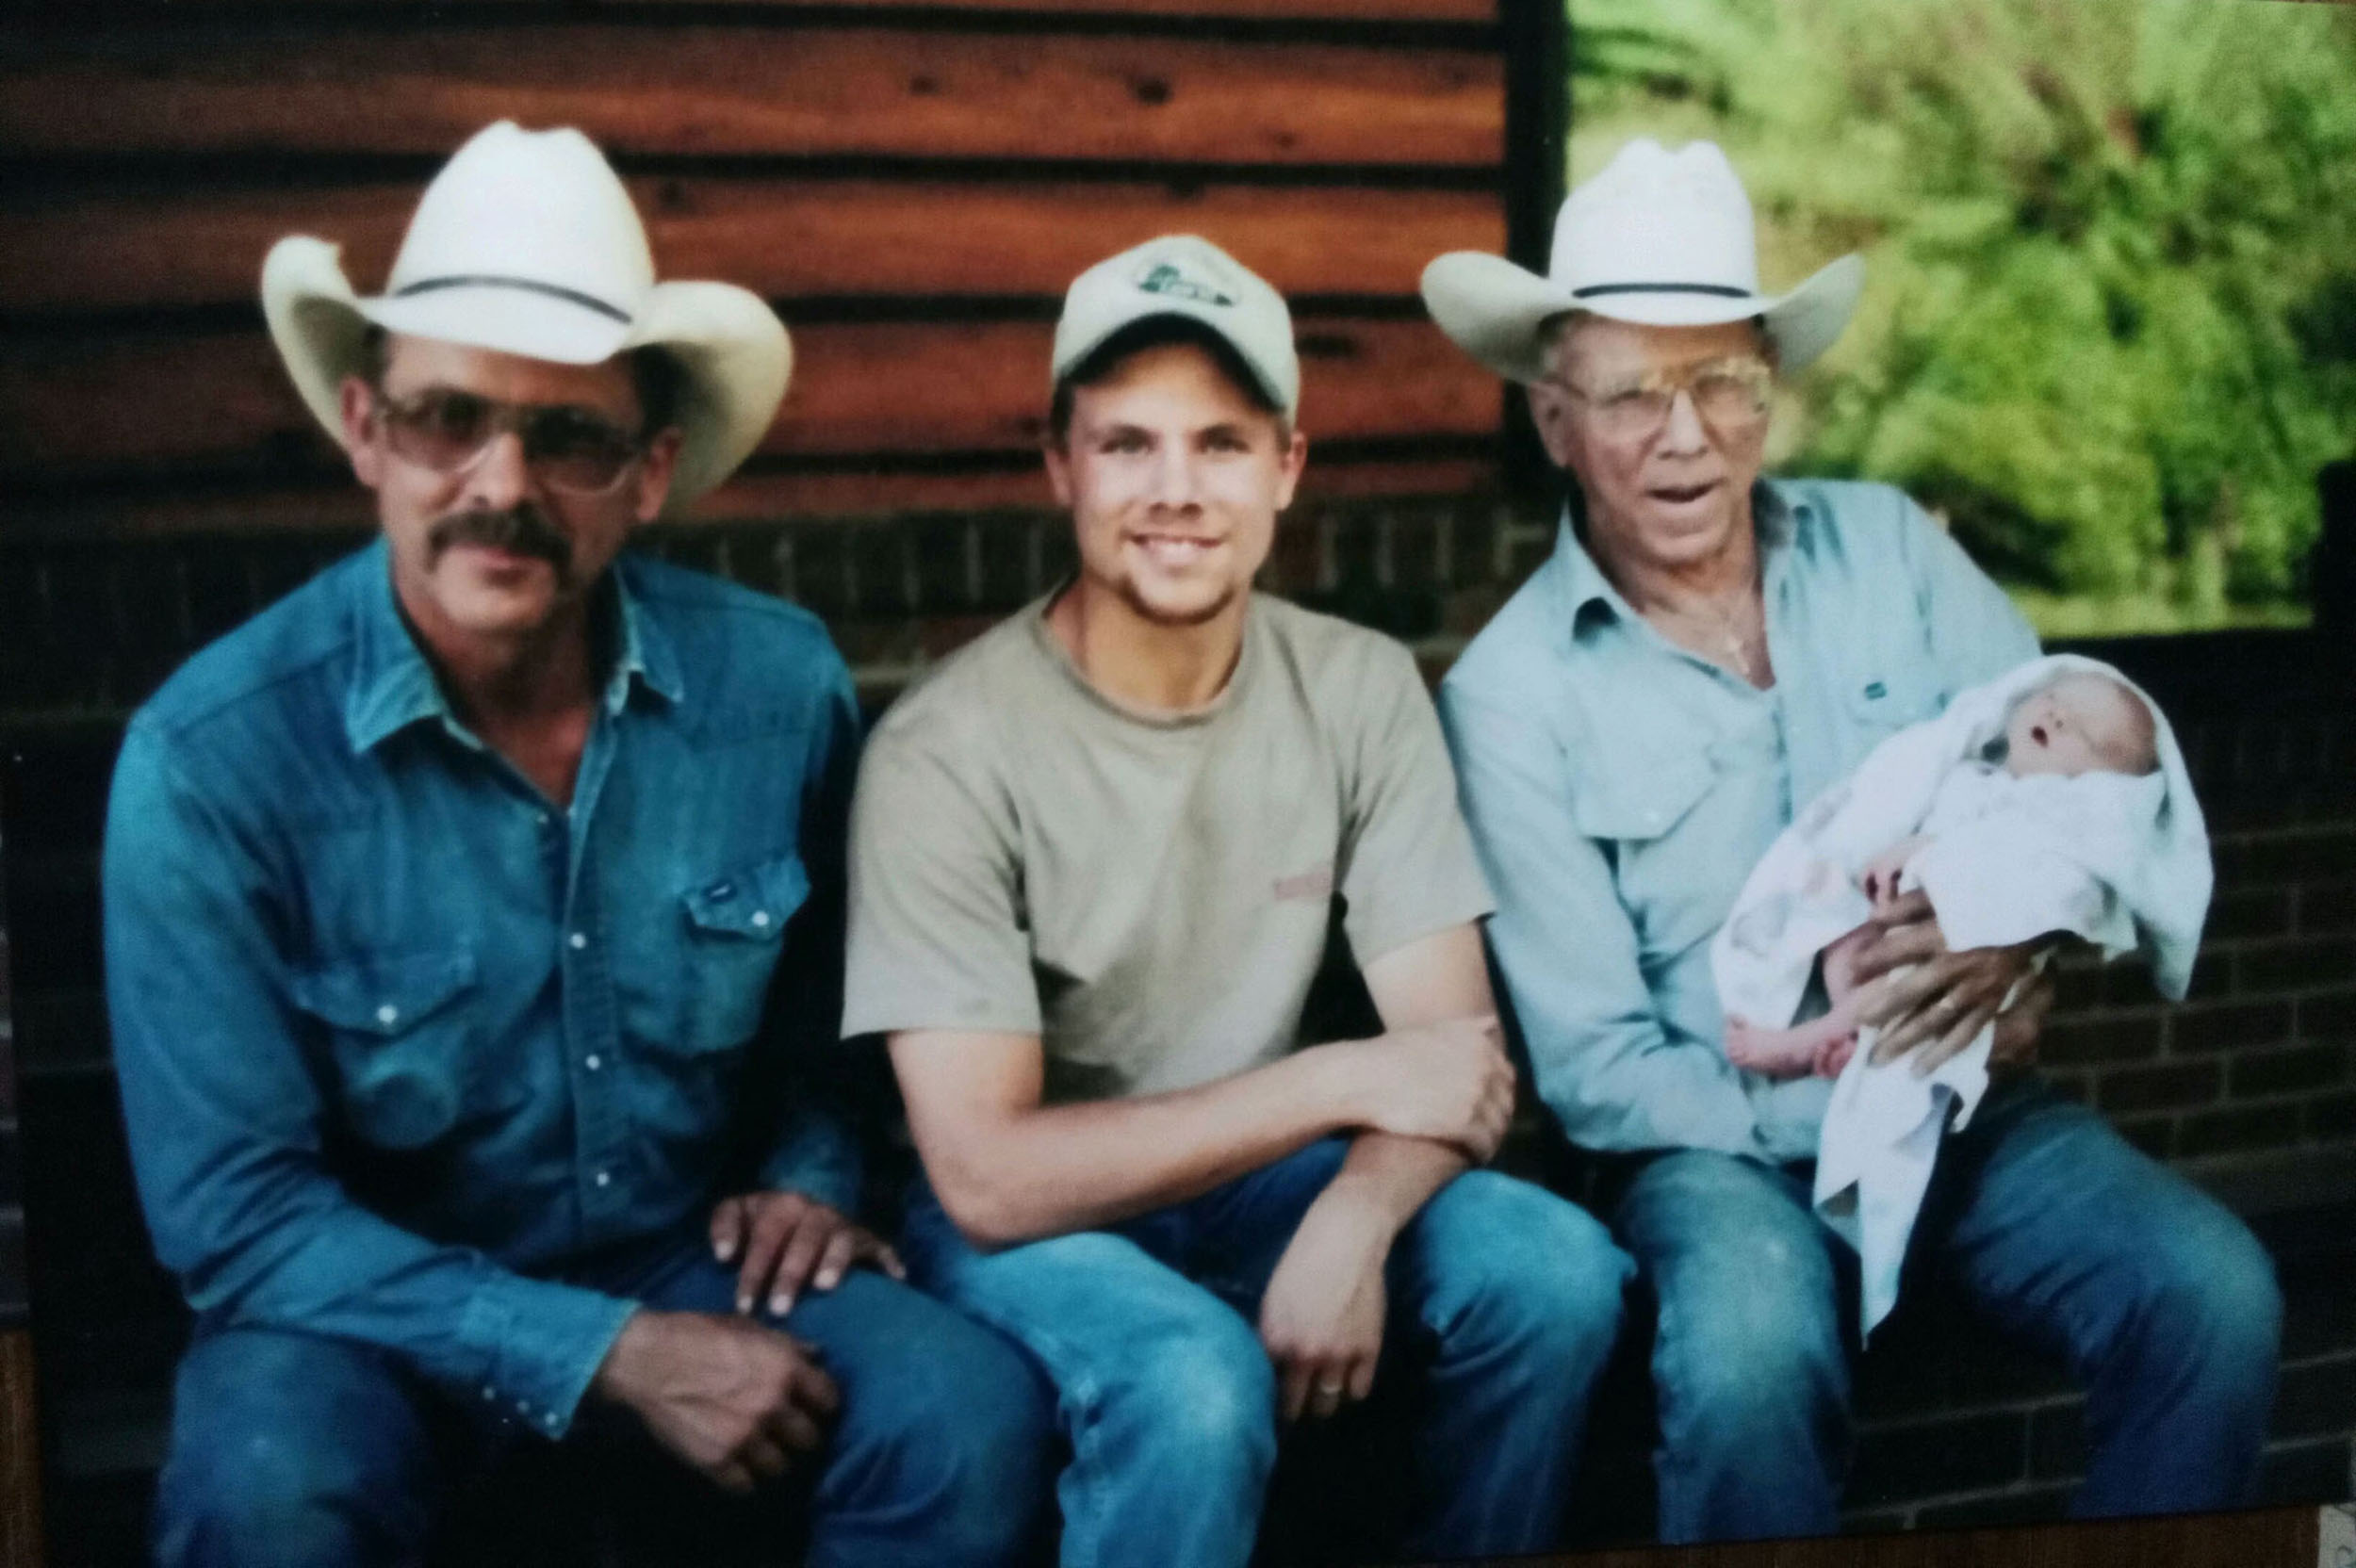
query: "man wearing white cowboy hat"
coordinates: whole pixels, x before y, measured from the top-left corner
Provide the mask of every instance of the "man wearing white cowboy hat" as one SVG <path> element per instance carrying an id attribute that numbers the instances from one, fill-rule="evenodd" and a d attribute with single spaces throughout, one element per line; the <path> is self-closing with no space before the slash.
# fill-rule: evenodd
<path id="1" fill-rule="evenodd" d="M 632 530 L 724 478 L 761 437 L 787 384 L 788 336 L 759 298 L 721 283 L 655 283 L 645 233 L 621 184 L 585 138 L 496 124 L 466 144 L 426 190 L 382 297 L 356 298 L 324 242 L 285 239 L 264 267 L 264 312 L 291 378 L 376 497 L 384 539 L 192 659 L 132 721 L 114 780 L 104 861 L 109 1009 L 131 1147 L 156 1247 L 197 1311 L 156 1509 L 158 1556 L 169 1564 L 387 1564 L 418 1561 L 453 1495 L 516 1446 L 611 1429 L 625 1456 L 653 1443 L 751 1505 L 652 1509 L 666 1560 L 701 1559 L 733 1532 L 805 1529 L 812 1563 L 1006 1562 L 1025 1549 L 1049 1429 L 1032 1375 L 1009 1346 L 899 1283 L 895 1254 L 858 1223 L 859 1152 L 827 1068 L 838 1008 L 841 845 L 859 724 L 845 668 L 810 615 L 734 586 L 619 553 Z"/>
<path id="2" fill-rule="evenodd" d="M 951 659 L 886 717 L 862 766 L 855 815 L 845 1031 L 885 1034 L 926 1172 L 903 1231 L 913 1278 L 1022 1342 L 1058 1388 L 1074 1457 L 1061 1482 L 1066 1564 L 1238 1568 L 1251 1557 L 1281 1420 L 1327 1418 L 1373 1393 L 1416 1421 L 1416 1465 L 1395 1490 L 1415 1556 L 1532 1550 L 1555 1544 L 1589 1390 L 1613 1342 L 1628 1264 L 1591 1217 L 1536 1187 L 1484 1170 L 1513 1101 L 1475 923 L 1490 902 L 1464 834 L 1437 724 L 1411 656 L 1382 636 L 1252 592 L 1305 460 L 1291 318 L 1276 290 L 1204 239 L 1160 237 L 1092 267 L 1072 285 L 1054 342 L 1048 468 L 1077 531 L 1077 576 Z M 1339 896 L 1350 945 L 1387 1033 L 1302 1050 L 1298 1036 Z"/>
<path id="3" fill-rule="evenodd" d="M 1812 1212 L 1807 1179 L 1829 1084 L 1745 1074 L 1725 1056 L 1709 949 L 1747 874 L 1795 809 L 1852 769 L 1878 740 L 2037 652 L 2034 635 L 1993 583 L 1907 498 L 1887 486 L 1761 479 L 1772 383 L 1829 347 L 1860 294 L 1861 263 L 1844 256 L 1781 298 L 1759 291 L 1749 200 L 1717 147 L 1634 141 L 1562 205 L 1546 278 L 1491 256 L 1450 254 L 1426 270 L 1424 296 L 1442 330 L 1482 363 L 1526 386 L 1541 439 L 1573 489 L 1557 552 L 1477 638 L 1444 683 L 1440 703 L 1471 827 L 1499 900 L 1488 934 L 1544 1099 L 1572 1141 L 1608 1154 L 1615 1230 L 1658 1298 L 1659 1527 L 1672 1541 L 1832 1531 L 1848 1446 L 1848 1350 L 1836 1282 L 1856 1265 Z M 2273 1380 L 2280 1302 L 2266 1256 L 2239 1222 L 2181 1178 L 2130 1148 L 2095 1114 L 2015 1073 L 1948 1142 L 1917 1236 L 1916 1257 L 1997 1319 L 2066 1354 L 2088 1379 L 2092 1462 L 2076 1507 L 2088 1514 L 2221 1506 L 2249 1496 Z M 1877 1057 L 1935 1066 L 1995 1020 L 2000 1061 L 2026 1065 L 2051 988 L 2035 982 L 2003 1008 L 2030 964 L 2027 950 L 1948 951 L 1919 892 L 1890 916 L 1864 966 L 1879 985 Z"/>

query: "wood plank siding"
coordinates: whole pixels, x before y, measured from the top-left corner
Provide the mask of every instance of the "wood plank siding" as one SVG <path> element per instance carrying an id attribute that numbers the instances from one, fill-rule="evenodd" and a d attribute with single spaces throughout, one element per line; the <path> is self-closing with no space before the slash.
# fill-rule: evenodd
<path id="1" fill-rule="evenodd" d="M 121 0 L 63 12 L 35 8 L 0 42 L 0 536 L 345 524 L 357 514 L 335 450 L 299 406 L 261 332 L 254 282 L 270 243 L 297 231 L 337 240 L 356 286 L 377 288 L 423 182 L 460 140 L 494 118 L 579 125 L 601 142 L 632 185 L 664 275 L 727 277 L 770 297 L 796 335 L 796 383 L 759 457 L 701 513 L 743 519 L 807 506 L 845 514 L 1045 502 L 1035 466 L 1050 329 L 1065 285 L 1090 261 L 1160 232 L 1191 231 L 1216 238 L 1293 298 L 1301 323 L 1313 493 L 1430 494 L 1488 483 L 1502 401 L 1497 385 L 1441 340 L 1414 298 L 1420 268 L 1442 250 L 1506 245 L 1506 52 L 1492 0 L 966 0 L 948 7 L 872 0 L 818 8 L 763 0 L 396 4 L 387 0 Z"/>

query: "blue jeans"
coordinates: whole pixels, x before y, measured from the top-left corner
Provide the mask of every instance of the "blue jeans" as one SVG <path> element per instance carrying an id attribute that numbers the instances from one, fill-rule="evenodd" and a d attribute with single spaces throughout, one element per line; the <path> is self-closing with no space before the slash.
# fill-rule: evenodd
<path id="1" fill-rule="evenodd" d="M 738 1544 L 747 1531 L 785 1554 L 801 1542 L 811 1568 L 1020 1563 L 1036 1547 L 1047 1498 L 1053 1427 L 1045 1388 L 1013 1347 L 910 1289 L 874 1273 L 855 1270 L 831 1292 L 805 1294 L 779 1324 L 815 1348 L 843 1396 L 822 1462 L 744 1505 L 696 1480 L 614 1412 L 584 1407 L 564 1447 L 589 1450 L 618 1485 L 617 1510 L 651 1497 L 670 1507 L 651 1528 L 663 1560 L 705 1560 L 698 1535 Z M 363 1344 L 265 1328 L 232 1327 L 201 1332 L 178 1372 L 171 1446 L 156 1502 L 157 1560 L 168 1568 L 319 1568 L 417 1563 L 458 1494 L 544 1441 L 481 1405 L 424 1381 L 391 1356 Z M 735 1280 L 697 1237 L 638 1252 L 594 1283 L 660 1310 L 729 1313 Z"/>
<path id="2" fill-rule="evenodd" d="M 2090 1469 L 2072 1511 L 2092 1516 L 2223 1508 L 2250 1502 L 2275 1380 L 2282 1304 L 2268 1257 L 2242 1223 L 2185 1180 L 2134 1150 L 2097 1114 L 2025 1081 L 1992 1092 L 1965 1130 L 1948 1138 L 1912 1241 L 1906 1288 L 1950 1283 L 2004 1328 L 2063 1357 L 2086 1386 Z M 1704 1151 L 1659 1155 L 1637 1172 L 1615 1209 L 1615 1230 L 1652 1285 L 1660 1307 L 1653 1363 L 1661 1439 L 1656 1459 L 1661 1538 L 1673 1542 L 1832 1533 L 1851 1441 L 1848 1350 L 1855 1338 L 1856 1257 L 1812 1216 L 1808 1167 L 1775 1168 Z"/>
<path id="3" fill-rule="evenodd" d="M 1105 1229 L 1080 1232 L 985 1254 L 969 1246 L 925 1188 L 912 1199 L 903 1248 L 917 1281 L 1027 1348 L 1055 1385 L 1073 1456 L 1059 1483 L 1065 1568 L 1235 1568 L 1250 1560 L 1277 1446 L 1275 1376 L 1254 1329 L 1259 1299 L 1305 1212 L 1341 1166 L 1348 1141 L 1333 1137 L 1193 1200 Z M 1405 1483 L 1411 1554 L 1429 1556 L 1538 1550 L 1556 1543 L 1591 1389 L 1615 1340 L 1630 1266 L 1590 1215 L 1531 1185 L 1491 1172 L 1470 1171 L 1442 1188 L 1399 1235 L 1388 1262 L 1389 1315 L 1376 1397 L 1411 1388 L 1416 1460 Z"/>

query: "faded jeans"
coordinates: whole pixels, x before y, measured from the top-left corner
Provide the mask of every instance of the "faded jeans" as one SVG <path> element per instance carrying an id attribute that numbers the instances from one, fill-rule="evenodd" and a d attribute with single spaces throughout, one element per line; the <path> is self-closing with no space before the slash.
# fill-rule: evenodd
<path id="1" fill-rule="evenodd" d="M 829 1291 L 806 1293 L 777 1324 L 813 1346 L 843 1396 L 823 1456 L 744 1503 L 697 1479 L 619 1420 L 600 1433 L 587 1418 L 566 1447 L 591 1445 L 616 1514 L 651 1534 L 653 1561 L 725 1561 L 751 1537 L 766 1561 L 806 1561 L 810 1568 L 927 1568 L 1024 1564 L 1037 1545 L 1048 1494 L 1053 1415 L 1042 1385 L 1012 1346 L 905 1286 L 862 1269 Z M 352 1342 L 263 1327 L 201 1330 L 178 1374 L 171 1449 L 156 1505 L 157 1560 L 168 1568 L 339 1568 L 416 1563 L 428 1553 L 453 1499 L 523 1446 L 548 1441 L 495 1406 L 427 1383 L 383 1350 Z M 597 1282 L 656 1309 L 728 1314 L 736 1281 L 698 1235 L 649 1253 L 642 1250 Z"/>
<path id="2" fill-rule="evenodd" d="M 1055 1385 L 1073 1456 L 1060 1482 L 1064 1568 L 1238 1568 L 1250 1560 L 1277 1446 L 1276 1377 L 1254 1329 L 1261 1296 L 1304 1214 L 1342 1164 L 1348 1140 L 1332 1137 L 1198 1198 L 1104 1229 L 1079 1232 L 985 1254 L 969 1246 L 924 1187 L 911 1201 L 904 1244 L 913 1279 L 1026 1347 Z M 1591 1390 L 1615 1339 L 1629 1266 L 1592 1216 L 1534 1186 L 1490 1171 L 1468 1171 L 1442 1188 L 1399 1234 L 1388 1263 L 1389 1318 L 1375 1397 L 1411 1386 L 1415 1461 L 1406 1480 L 1407 1553 L 1429 1557 L 1539 1550 L 1557 1544 Z"/>
<path id="3" fill-rule="evenodd" d="M 2215 1509 L 2250 1502 L 2275 1379 L 2282 1303 L 2269 1259 L 2243 1223 L 2184 1179 L 2133 1149 L 2097 1114 L 2025 1080 L 1991 1092 L 1967 1128 L 1948 1138 L 1913 1238 L 1906 1288 L 1952 1289 L 2005 1330 L 2063 1358 L 2087 1389 L 2088 1474 L 2072 1508 L 2080 1517 Z M 1849 1351 L 1855 1331 L 1856 1258 L 1810 1212 L 1809 1166 L 1770 1167 L 1710 1152 L 1683 1151 L 1654 1157 L 1633 1176 L 1615 1208 L 1614 1231 L 1650 1282 L 1660 1307 L 1653 1364 L 1661 1440 L 1656 1459 L 1661 1539 L 1679 1542 L 1833 1533 L 1851 1442 Z"/>

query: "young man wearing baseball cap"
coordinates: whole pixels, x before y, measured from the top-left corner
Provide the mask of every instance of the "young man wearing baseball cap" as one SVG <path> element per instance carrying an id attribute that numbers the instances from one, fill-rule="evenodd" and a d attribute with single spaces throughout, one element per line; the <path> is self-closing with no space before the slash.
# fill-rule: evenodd
<path id="1" fill-rule="evenodd" d="M 644 230 L 621 183 L 585 138 L 497 124 L 466 143 L 426 191 L 382 298 L 356 298 L 325 242 L 289 237 L 265 265 L 264 311 L 293 381 L 375 495 L 384 538 L 197 656 L 132 720 L 114 781 L 104 863 L 109 1008 L 131 1147 L 156 1247 L 197 1311 L 155 1514 L 166 1564 L 396 1564 L 422 1560 L 455 1494 L 518 1446 L 611 1428 L 623 1458 L 653 1442 L 748 1505 L 641 1472 L 676 1507 L 623 1508 L 677 1560 L 700 1560 L 748 1531 L 782 1553 L 804 1534 L 811 1564 L 1017 1561 L 1044 1494 L 1048 1412 L 1037 1379 L 1011 1347 L 901 1284 L 895 1255 L 857 1222 L 859 1154 L 815 1056 L 836 1054 L 842 838 L 859 724 L 844 666 L 814 619 L 773 599 L 620 552 L 631 531 L 725 478 L 767 429 L 789 376 L 787 334 L 759 298 L 721 283 L 655 283 Z"/>
<path id="2" fill-rule="evenodd" d="M 1172 236 L 1107 259 L 1072 285 L 1055 341 L 1048 470 L 1077 533 L 1076 577 L 947 662 L 887 715 L 863 763 L 855 813 L 845 1033 L 886 1035 L 924 1170 L 903 1236 L 913 1278 L 1023 1345 L 1057 1388 L 1073 1457 L 1060 1485 L 1065 1564 L 1242 1565 L 1250 1557 L 1281 1420 L 1328 1417 L 1375 1392 L 1418 1424 L 1407 1549 L 1428 1555 L 1536 1549 L 1554 1543 L 1591 1384 L 1613 1340 L 1628 1266 L 1587 1215 L 1536 1188 L 1484 1170 L 1513 1102 L 1476 924 L 1491 906 L 1461 820 L 1436 720 L 1410 655 L 1381 636 L 1252 592 L 1305 459 L 1289 312 L 1271 287 L 1203 239 Z M 1337 899 L 1350 947 L 1388 1032 L 1304 1049 L 1296 1037 Z"/>

